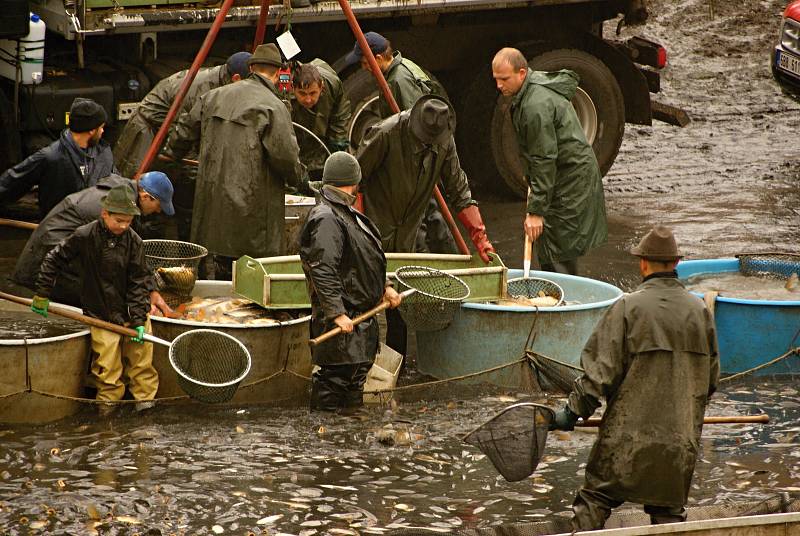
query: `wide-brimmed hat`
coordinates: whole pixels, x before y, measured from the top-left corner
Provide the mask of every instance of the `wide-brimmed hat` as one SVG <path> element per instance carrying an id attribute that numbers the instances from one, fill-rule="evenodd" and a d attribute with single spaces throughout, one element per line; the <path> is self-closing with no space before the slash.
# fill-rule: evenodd
<path id="1" fill-rule="evenodd" d="M 282 60 L 280 52 L 277 46 L 273 43 L 269 43 L 267 44 L 263 44 L 258 46 L 253 54 L 247 61 L 247 65 L 249 66 L 257 64 L 270 65 L 278 67 L 282 67 Z"/>
<path id="2" fill-rule="evenodd" d="M 140 211 L 136 203 L 136 195 L 127 185 L 121 185 L 110 189 L 108 193 L 101 198 L 101 207 L 110 213 L 131 215 L 136 216 L 140 215 Z"/>
<path id="3" fill-rule="evenodd" d="M 671 230 L 665 226 L 658 224 L 642 238 L 638 245 L 631 249 L 630 253 L 636 256 L 657 261 L 670 261 L 682 258 L 683 256 L 678 250 L 675 238 Z"/>
<path id="4" fill-rule="evenodd" d="M 455 131 L 455 114 L 447 101 L 437 95 L 424 95 L 417 100 L 410 112 L 410 127 L 415 136 L 425 144 L 445 144 Z"/>

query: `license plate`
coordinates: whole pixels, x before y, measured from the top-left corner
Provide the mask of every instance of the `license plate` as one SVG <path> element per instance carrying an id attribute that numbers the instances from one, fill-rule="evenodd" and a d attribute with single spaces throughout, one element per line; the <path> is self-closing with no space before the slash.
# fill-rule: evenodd
<path id="1" fill-rule="evenodd" d="M 800 58 L 786 54 L 785 52 L 779 52 L 778 61 L 778 67 L 783 70 L 790 72 L 796 76 L 800 77 Z"/>

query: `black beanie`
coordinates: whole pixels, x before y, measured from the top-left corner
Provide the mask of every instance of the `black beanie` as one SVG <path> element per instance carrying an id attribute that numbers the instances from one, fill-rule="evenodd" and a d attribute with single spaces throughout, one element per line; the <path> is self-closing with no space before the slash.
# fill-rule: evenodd
<path id="1" fill-rule="evenodd" d="M 98 127 L 107 122 L 107 115 L 105 109 L 96 102 L 90 99 L 82 98 L 76 98 L 71 105 L 69 117 L 69 129 L 73 132 L 80 133 L 89 131 Z"/>

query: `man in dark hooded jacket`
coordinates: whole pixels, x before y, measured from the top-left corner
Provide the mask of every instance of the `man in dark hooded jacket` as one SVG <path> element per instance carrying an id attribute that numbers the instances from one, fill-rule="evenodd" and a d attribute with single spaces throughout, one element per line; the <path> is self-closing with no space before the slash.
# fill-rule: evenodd
<path id="1" fill-rule="evenodd" d="M 330 411 L 361 406 L 364 382 L 378 350 L 379 332 L 377 319 L 373 317 L 354 326 L 352 319 L 374 307 L 383 299 L 393 308 L 399 305 L 401 298 L 388 282 L 386 276 L 386 261 L 381 245 L 380 233 L 368 218 L 352 208 L 361 177 L 361 170 L 355 158 L 344 152 L 334 152 L 324 165 L 320 203 L 313 208 L 301 233 L 300 255 L 312 305 L 311 338 L 339 326 L 343 333 L 312 348 L 313 362 L 320 367 L 312 376 L 311 409 Z"/>
<path id="2" fill-rule="evenodd" d="M 636 291 L 621 298 L 604 315 L 596 326 L 581 355 L 582 375 L 575 382 L 565 407 L 557 412 L 550 429 L 572 430 L 578 418 L 588 419 L 605 399 L 607 406 L 585 472 L 585 484 L 578 492 L 573 504 L 573 528 L 580 531 L 602 529 L 612 510 L 627 501 L 642 504 L 654 524 L 684 521 L 686 504 L 700 443 L 704 414 L 708 399 L 716 390 L 719 377 L 719 362 L 714 320 L 702 300 L 688 292 L 677 278 L 675 268 L 681 258 L 672 231 L 658 224 L 630 252 L 638 257 L 643 282 Z"/>
<path id="3" fill-rule="evenodd" d="M 603 244 L 607 238 L 607 226 L 603 187 L 598 164 L 591 146 L 587 141 L 574 109 L 570 102 L 578 86 L 578 74 L 564 69 L 555 73 L 529 70 L 525 57 L 518 49 L 504 48 L 496 54 L 492 64 L 493 76 L 502 95 L 512 99 L 511 115 L 517 138 L 521 160 L 529 188 L 526 216 L 524 223 L 525 233 L 534 241 L 542 270 L 577 275 L 577 260 L 591 248 Z"/>
<path id="4" fill-rule="evenodd" d="M 76 98 L 71 105 L 68 126 L 61 134 L 59 139 L 25 159 L 0 175 L 0 205 L 15 202 L 29 191 L 34 185 L 38 185 L 38 197 L 40 217 L 44 216 L 67 195 L 95 185 L 99 179 L 116 172 L 110 147 L 101 139 L 107 118 L 104 108 L 91 99 Z"/>
<path id="5" fill-rule="evenodd" d="M 126 186 L 135 197 L 137 206 L 143 217 L 162 212 L 170 217 L 175 213 L 172 204 L 172 188 L 169 178 L 162 172 L 153 171 L 143 174 L 138 182 L 118 175 L 111 175 L 100 180 L 96 186 L 69 195 L 51 210 L 30 236 L 17 261 L 13 277 L 14 281 L 33 290 L 44 258 L 53 248 L 70 235 L 79 227 L 98 219 L 102 210 L 101 201 L 113 187 Z M 76 259 L 61 272 L 51 293 L 52 300 L 81 308 L 80 259 Z M 150 281 L 151 315 L 172 314 L 171 310 Z M 138 232 L 140 220 L 138 216 L 133 219 L 132 228 Z"/>

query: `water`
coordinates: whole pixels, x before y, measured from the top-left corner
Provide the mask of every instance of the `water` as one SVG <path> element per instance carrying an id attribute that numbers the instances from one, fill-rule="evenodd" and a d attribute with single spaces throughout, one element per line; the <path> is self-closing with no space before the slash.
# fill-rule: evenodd
<path id="1" fill-rule="evenodd" d="M 219 409 L 211 407 L 162 407 L 142 416 L 124 408 L 110 421 L 99 421 L 91 411 L 55 424 L 36 427 L 10 427 L 0 432 L 0 525 L 11 534 L 27 533 L 20 520 L 43 523 L 52 533 L 143 533 L 154 528 L 166 534 L 258 533 L 264 527 L 272 533 L 315 534 L 381 533 L 396 527 L 423 526 L 444 530 L 540 520 L 551 515 L 566 515 L 575 490 L 581 485 L 583 469 L 594 436 L 592 432 L 554 433 L 548 438 L 547 454 L 534 477 L 514 484 L 503 481 L 480 452 L 460 441 L 461 436 L 518 398 L 514 396 L 481 396 L 470 400 L 404 403 L 391 409 L 373 408 L 360 418 L 312 414 L 300 408 Z M 800 396 L 793 383 L 743 383 L 714 396 L 708 415 L 769 413 L 771 425 L 722 425 L 705 427 L 702 453 L 692 487 L 690 505 L 768 498 L 781 490 L 799 491 L 800 453 L 798 446 Z M 390 446 L 378 440 L 389 434 L 397 441 Z"/>
<path id="2" fill-rule="evenodd" d="M 711 291 L 719 292 L 720 296 L 743 299 L 777 301 L 800 301 L 800 285 L 797 284 L 796 277 L 790 281 L 785 278 L 778 278 L 755 276 L 749 276 L 738 273 L 725 273 L 721 274 L 713 274 L 692 276 L 687 279 L 687 287 L 694 292 L 703 293 Z"/>
<path id="3" fill-rule="evenodd" d="M 18 340 L 25 339 L 36 339 L 61 336 L 87 329 L 83 324 L 51 314 L 46 319 L 30 311 L 18 311 L 0 310 L 0 339 Z"/>

